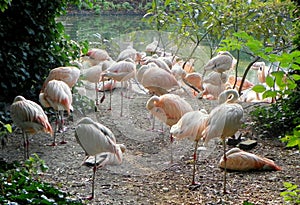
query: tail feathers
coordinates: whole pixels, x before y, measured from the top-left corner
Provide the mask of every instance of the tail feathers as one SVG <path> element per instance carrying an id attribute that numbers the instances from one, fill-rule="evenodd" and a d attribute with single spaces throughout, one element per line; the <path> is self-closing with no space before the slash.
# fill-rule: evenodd
<path id="1" fill-rule="evenodd" d="M 262 166 L 262 170 L 273 170 L 278 171 L 282 170 L 282 168 L 274 163 L 273 161 L 265 158 L 264 159 L 265 164 Z"/>

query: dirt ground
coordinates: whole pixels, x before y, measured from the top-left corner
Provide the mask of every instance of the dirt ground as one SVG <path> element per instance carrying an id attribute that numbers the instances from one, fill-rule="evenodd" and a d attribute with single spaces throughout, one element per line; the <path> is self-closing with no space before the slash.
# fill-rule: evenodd
<path id="1" fill-rule="evenodd" d="M 200 152 L 197 165 L 196 180 L 201 184 L 194 189 L 190 189 L 192 173 L 192 160 L 194 143 L 188 140 L 177 141 L 170 147 L 168 127 L 164 126 L 164 132 L 150 131 L 152 121 L 148 112 L 145 107 L 146 103 L 150 96 L 142 92 L 135 92 L 132 99 L 124 98 L 123 116 L 120 116 L 120 88 L 116 88 L 113 92 L 112 99 L 112 110 L 108 112 L 109 93 L 104 101 L 99 107 L 97 112 L 90 110 L 85 112 L 86 115 L 110 128 L 115 135 L 118 143 L 124 143 L 127 149 L 123 158 L 123 163 L 119 166 L 112 166 L 97 170 L 95 186 L 95 199 L 83 202 L 87 204 L 203 204 L 211 205 L 216 204 L 243 204 L 246 200 L 257 205 L 272 204 L 284 204 L 283 198 L 280 196 L 280 192 L 284 191 L 283 182 L 287 181 L 300 185 L 300 153 L 295 149 L 286 149 L 283 144 L 275 140 L 262 139 L 248 129 L 244 127 L 238 132 L 245 134 L 251 139 L 258 140 L 258 145 L 249 152 L 273 159 L 282 169 L 282 171 L 264 172 L 229 172 L 227 187 L 229 193 L 223 196 L 223 171 L 217 165 L 223 153 L 221 143 L 217 144 L 207 152 Z M 52 137 L 45 135 L 37 135 L 30 137 L 30 145 L 29 150 L 31 154 L 35 152 L 44 160 L 49 169 L 43 176 L 44 180 L 72 194 L 74 198 L 84 197 L 91 193 L 92 168 L 81 165 L 85 153 L 74 138 L 74 128 L 76 124 L 84 115 L 76 109 L 74 104 L 73 121 L 68 126 L 65 136 L 68 143 L 53 147 L 45 145 L 52 142 Z M 14 133 L 1 153 L 0 157 L 7 161 L 23 160 L 23 150 L 21 132 Z M 194 109 L 205 108 L 209 111 L 217 104 L 213 101 L 199 100 L 180 92 L 176 93 L 182 95 L 190 102 Z M 93 85 L 87 85 L 81 92 L 94 99 Z M 250 121 L 247 114 L 250 109 L 245 109 L 245 116 L 243 121 L 249 125 Z M 170 152 L 172 146 L 174 163 L 170 164 Z M 157 129 L 161 128 L 162 124 L 156 119 L 155 124 Z M 58 134 L 57 140 L 61 140 L 61 134 Z M 243 108 L 249 104 L 242 104 Z"/>

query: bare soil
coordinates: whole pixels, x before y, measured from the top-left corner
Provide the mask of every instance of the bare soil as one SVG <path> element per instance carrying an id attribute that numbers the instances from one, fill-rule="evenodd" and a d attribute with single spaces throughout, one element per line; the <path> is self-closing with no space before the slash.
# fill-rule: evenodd
<path id="1" fill-rule="evenodd" d="M 68 143 L 53 147 L 45 146 L 53 141 L 50 136 L 41 134 L 30 137 L 30 153 L 37 153 L 50 168 L 42 177 L 46 181 L 72 194 L 74 198 L 80 198 L 89 195 L 91 191 L 92 167 L 80 166 L 84 157 L 84 152 L 77 142 L 74 136 L 74 128 L 79 120 L 86 115 L 110 128 L 115 135 L 118 143 L 124 143 L 127 149 L 124 155 L 123 163 L 119 166 L 111 166 L 97 170 L 95 186 L 95 200 L 82 202 L 89 204 L 208 204 L 243 204 L 246 200 L 255 204 L 284 204 L 283 198 L 280 196 L 280 192 L 284 191 L 283 182 L 287 181 L 300 185 L 300 153 L 295 149 L 286 149 L 284 145 L 277 140 L 265 139 L 251 131 L 251 120 L 248 115 L 250 108 L 245 109 L 244 123 L 249 126 L 243 126 L 239 132 L 248 138 L 258 140 L 258 145 L 249 152 L 273 159 L 278 165 L 282 167 L 282 171 L 265 172 L 261 171 L 251 172 L 228 172 L 227 194 L 223 196 L 223 170 L 218 167 L 218 162 L 223 154 L 220 142 L 208 152 L 199 154 L 197 166 L 196 180 L 201 184 L 191 190 L 192 162 L 194 143 L 188 140 L 177 141 L 171 146 L 169 140 L 168 127 L 164 126 L 164 132 L 150 131 L 152 121 L 148 112 L 145 107 L 146 103 L 150 96 L 142 92 L 132 92 L 132 99 L 124 98 L 123 116 L 120 116 L 120 94 L 121 90 L 118 86 L 113 92 L 112 99 L 112 111 L 106 110 L 109 106 L 109 91 L 105 100 L 98 108 L 98 112 L 91 111 L 79 112 L 74 104 L 73 121 L 68 126 L 65 136 Z M 15 132 L 9 139 L 7 145 L 1 152 L 1 158 L 7 161 L 23 160 L 23 150 L 21 132 Z M 217 103 L 213 101 L 199 100 L 180 92 L 176 94 L 183 95 L 195 109 L 204 108 L 210 111 Z M 85 92 L 88 97 L 94 100 L 93 86 L 86 86 Z M 174 163 L 170 165 L 170 152 L 173 148 Z M 155 120 L 156 129 L 160 129 L 163 124 Z M 62 134 L 58 133 L 57 140 L 60 140 Z M 241 104 L 244 108 L 250 104 Z M 227 149 L 232 148 L 228 145 Z"/>

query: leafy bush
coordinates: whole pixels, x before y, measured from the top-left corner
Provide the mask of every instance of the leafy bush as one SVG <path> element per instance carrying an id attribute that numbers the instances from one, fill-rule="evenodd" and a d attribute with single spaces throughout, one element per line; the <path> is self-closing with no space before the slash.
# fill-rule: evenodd
<path id="1" fill-rule="evenodd" d="M 295 91 L 285 98 L 279 100 L 274 104 L 269 105 L 271 106 L 262 106 L 258 107 L 250 113 L 252 117 L 253 121 L 253 127 L 255 131 L 259 133 L 263 133 L 264 136 L 269 137 L 277 137 L 281 136 L 282 137 L 287 134 L 291 134 L 294 128 L 300 124 L 300 110 L 297 108 L 300 103 L 300 91 Z"/>
<path id="2" fill-rule="evenodd" d="M 293 134 L 289 135 L 287 135 L 283 138 L 281 140 L 282 142 L 286 142 L 288 144 L 285 146 L 289 147 L 293 147 L 298 146 L 299 151 L 300 149 L 300 125 L 299 125 L 293 129 Z"/>
<path id="3" fill-rule="evenodd" d="M 55 21 L 55 18 L 65 11 L 66 1 L 49 1 L 41 0 L 37 2 L 18 0 L 11 3 L 5 11 L 0 13 L 0 42 L 1 46 L 0 59 L 1 68 L 0 85 L 0 101 L 11 103 L 16 95 L 23 94 L 26 98 L 36 100 L 42 84 L 50 69 L 60 66 L 66 65 L 70 60 L 78 58 L 80 54 L 80 49 L 78 45 L 70 40 L 64 33 L 64 28 L 62 24 Z"/>
<path id="4" fill-rule="evenodd" d="M 82 204 L 81 202 L 69 199 L 69 194 L 62 191 L 56 188 L 49 184 L 42 181 L 39 177 L 40 172 L 46 171 L 48 167 L 45 165 L 44 161 L 40 159 L 36 154 L 34 157 L 30 157 L 24 164 L 25 165 L 21 165 L 17 162 L 11 163 L 0 162 L 0 176 L 1 186 L 0 203 L 3 204 L 72 204 L 76 205 Z"/>
<path id="5" fill-rule="evenodd" d="M 284 182 L 284 185 L 287 190 L 280 193 L 282 194 L 279 194 L 283 197 L 285 202 L 291 202 L 288 204 L 300 204 L 300 188 L 296 185 L 288 182 Z"/>
<path id="6" fill-rule="evenodd" d="M 12 128 L 10 124 L 7 124 L 3 123 L 0 119 L 0 143 L 2 147 L 4 146 L 7 139 L 7 134 L 12 132 Z"/>

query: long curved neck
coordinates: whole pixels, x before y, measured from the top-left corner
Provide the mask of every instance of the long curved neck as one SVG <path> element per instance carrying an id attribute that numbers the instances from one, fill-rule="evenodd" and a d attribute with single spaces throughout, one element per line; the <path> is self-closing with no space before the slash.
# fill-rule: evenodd
<path id="1" fill-rule="evenodd" d="M 157 96 L 152 96 L 148 101 L 146 105 L 146 107 L 148 110 L 152 110 L 155 106 L 155 102 L 158 101 L 159 101 L 159 97 Z"/>
<path id="2" fill-rule="evenodd" d="M 238 92 L 234 89 L 230 89 L 225 91 L 219 95 L 219 104 L 226 103 L 224 102 L 228 103 L 232 103 L 236 101 L 238 101 L 236 100 L 240 97 L 239 96 Z"/>

